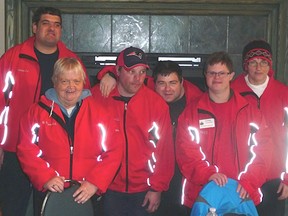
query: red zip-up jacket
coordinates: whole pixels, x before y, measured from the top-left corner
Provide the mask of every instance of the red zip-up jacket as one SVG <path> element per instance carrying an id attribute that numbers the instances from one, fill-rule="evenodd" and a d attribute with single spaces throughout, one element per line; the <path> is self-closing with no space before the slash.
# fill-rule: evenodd
<path id="1" fill-rule="evenodd" d="M 171 126 L 168 106 L 162 98 L 157 94 L 143 85 L 135 95 L 127 102 L 123 101 L 120 96 L 117 87 L 111 92 L 108 98 L 102 97 L 98 84 L 92 88 L 92 94 L 97 101 L 105 106 L 107 110 L 122 126 L 124 145 L 124 153 L 122 159 L 121 167 L 109 189 L 120 192 L 132 193 L 150 190 L 159 191 L 163 191 L 168 189 L 171 178 L 174 171 L 174 152 Z"/>
<path id="2" fill-rule="evenodd" d="M 2 92 L 0 96 L 0 147 L 7 151 L 16 152 L 16 147 L 19 131 L 19 122 L 21 117 L 33 103 L 39 100 L 41 87 L 41 80 L 40 67 L 34 51 L 34 44 L 35 38 L 34 35 L 21 44 L 15 46 L 7 51 L 0 59 L 0 88 Z M 79 59 L 76 54 L 71 51 L 61 42 L 58 42 L 59 58 L 68 57 L 73 57 Z M 85 88 L 90 88 L 89 80 L 87 75 Z M 11 80 L 14 80 L 15 84 L 13 86 Z M 11 74 L 7 72 L 11 70 Z M 11 98 L 9 100 L 9 93 Z"/>
<path id="3" fill-rule="evenodd" d="M 287 159 L 287 148 L 288 142 L 287 137 L 288 129 L 287 131 L 288 123 L 288 87 L 282 83 L 274 79 L 273 75 L 273 71 L 270 70 L 269 75 L 269 81 L 267 86 L 260 98 L 258 97 L 246 83 L 245 78 L 246 73 L 243 73 L 236 78 L 232 83 L 231 87 L 239 92 L 243 96 L 251 103 L 262 112 L 270 129 L 273 142 L 273 147 L 271 148 L 272 160 L 271 166 L 269 167 L 267 175 L 267 180 L 269 180 L 282 177 L 280 178 L 288 185 L 288 179 L 286 175 L 285 179 L 281 173 L 285 172 L 287 173 L 288 171 L 286 167 Z"/>
<path id="4" fill-rule="evenodd" d="M 214 146 L 217 130 L 217 122 L 222 121 L 227 124 L 231 125 L 233 133 L 229 134 L 221 133 L 221 136 L 232 136 L 236 142 L 232 143 L 235 154 L 231 155 L 231 165 L 238 175 L 227 177 L 238 179 L 240 184 L 245 188 L 256 205 L 260 202 L 261 198 L 258 190 L 265 181 L 266 175 L 265 171 L 270 164 L 271 143 L 269 130 L 261 113 L 250 104 L 241 96 L 234 91 L 233 96 L 235 101 L 231 107 L 234 112 L 234 118 L 230 119 L 219 119 L 214 115 L 208 93 L 204 93 L 196 104 L 187 106 L 178 121 L 178 127 L 176 139 L 176 158 L 181 171 L 186 178 L 190 181 L 186 193 L 185 205 L 191 207 L 203 186 L 207 183 L 210 176 L 218 171 L 221 172 L 221 164 L 215 164 L 214 158 L 221 157 L 221 152 L 225 150 L 225 143 L 220 146 Z M 202 121 L 206 121 L 207 127 L 199 126 Z"/>
<path id="5" fill-rule="evenodd" d="M 66 131 L 51 113 L 43 108 L 37 103 L 33 105 L 21 120 L 20 129 L 20 141 L 17 147 L 17 154 L 24 172 L 27 174 L 31 182 L 35 188 L 41 191 L 45 183 L 53 177 L 58 176 L 63 176 L 67 179 L 71 179 L 79 181 L 86 180 L 99 188 L 98 192 L 105 192 L 115 175 L 118 168 L 119 168 L 123 150 L 121 145 L 119 145 L 120 134 L 118 125 L 113 122 L 106 111 L 103 106 L 96 103 L 92 96 L 89 96 L 80 102 L 80 107 L 76 117 L 74 129 L 74 140 L 71 139 Z M 63 115 L 58 105 L 44 96 L 39 100 L 45 105 L 57 115 L 65 122 Z"/>

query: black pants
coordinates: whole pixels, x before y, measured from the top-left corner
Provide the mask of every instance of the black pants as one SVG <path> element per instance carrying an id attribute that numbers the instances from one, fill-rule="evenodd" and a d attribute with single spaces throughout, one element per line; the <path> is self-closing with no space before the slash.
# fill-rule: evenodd
<path id="1" fill-rule="evenodd" d="M 26 212 L 31 192 L 32 191 L 28 177 L 24 174 L 20 166 L 16 153 L 9 152 L 5 151 L 4 154 L 4 158 L 3 165 L 0 171 L 0 201 L 2 208 L 3 216 L 24 216 Z"/>
<path id="2" fill-rule="evenodd" d="M 145 196 L 147 192 L 134 193 L 132 194 L 117 192 L 109 190 L 108 190 L 104 196 L 104 212 L 105 216 L 149 216 L 153 214 L 149 214 L 146 210 L 147 207 L 142 207 L 142 204 Z"/>
<path id="3" fill-rule="evenodd" d="M 190 216 L 191 210 L 191 208 L 189 208 L 183 205 L 181 205 L 182 183 L 182 177 L 181 173 L 177 164 L 175 164 L 175 168 L 174 175 L 170 183 L 170 185 L 168 191 L 166 191 L 162 192 L 161 197 L 161 202 L 159 208 L 153 215 L 154 216 Z"/>
<path id="4" fill-rule="evenodd" d="M 259 216 L 284 216 L 285 214 L 285 200 L 278 200 L 279 194 L 277 194 L 277 191 L 280 184 L 280 179 L 275 179 L 267 182 L 261 187 L 261 190 L 263 194 L 263 201 L 257 206 L 257 209 Z"/>

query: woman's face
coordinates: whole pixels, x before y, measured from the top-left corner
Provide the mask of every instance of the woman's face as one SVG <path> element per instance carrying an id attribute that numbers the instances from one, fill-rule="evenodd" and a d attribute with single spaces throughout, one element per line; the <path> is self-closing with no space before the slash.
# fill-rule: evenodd
<path id="1" fill-rule="evenodd" d="M 60 102 L 66 109 L 75 106 L 81 95 L 83 89 L 84 83 L 83 76 L 82 78 L 81 72 L 72 69 L 63 72 L 59 74 L 58 78 L 54 86 L 55 90 L 56 90 L 58 98 Z"/>

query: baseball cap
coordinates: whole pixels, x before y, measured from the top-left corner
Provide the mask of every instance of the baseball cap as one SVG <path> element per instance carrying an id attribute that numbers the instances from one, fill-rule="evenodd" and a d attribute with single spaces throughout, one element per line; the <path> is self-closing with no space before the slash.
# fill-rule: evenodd
<path id="1" fill-rule="evenodd" d="M 147 63 L 146 55 L 143 50 L 140 49 L 135 47 L 130 46 L 130 47 L 125 49 L 122 51 L 121 51 L 116 60 L 116 63 L 118 66 L 125 67 L 126 70 L 130 70 L 137 66 L 143 66 L 147 68 L 149 68 L 149 66 Z"/>

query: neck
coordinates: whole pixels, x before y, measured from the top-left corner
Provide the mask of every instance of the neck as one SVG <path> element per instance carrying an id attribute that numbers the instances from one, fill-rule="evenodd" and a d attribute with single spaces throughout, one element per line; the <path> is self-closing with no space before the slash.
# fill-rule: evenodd
<path id="1" fill-rule="evenodd" d="M 132 97 L 137 93 L 130 93 L 123 89 L 121 85 L 119 83 L 117 86 L 119 94 L 122 96 L 127 97 Z"/>
<path id="2" fill-rule="evenodd" d="M 43 46 L 38 43 L 37 44 L 36 40 L 34 45 L 36 49 L 40 52 L 44 54 L 51 54 L 57 51 L 57 47 L 58 49 L 57 45 L 55 46 L 50 46 L 52 47 L 47 46 Z"/>
<path id="3" fill-rule="evenodd" d="M 227 91 L 221 92 L 213 92 L 209 90 L 209 97 L 213 102 L 218 103 L 223 103 L 227 102 L 230 98 L 230 89 L 227 89 Z"/>
<path id="4" fill-rule="evenodd" d="M 255 85 L 260 85 L 264 84 L 268 77 L 268 74 L 264 80 L 255 80 L 251 79 L 249 75 L 248 76 L 248 80 L 250 84 Z"/>

